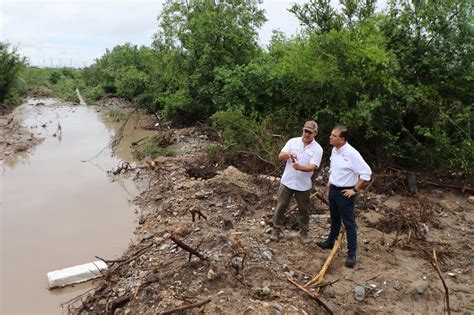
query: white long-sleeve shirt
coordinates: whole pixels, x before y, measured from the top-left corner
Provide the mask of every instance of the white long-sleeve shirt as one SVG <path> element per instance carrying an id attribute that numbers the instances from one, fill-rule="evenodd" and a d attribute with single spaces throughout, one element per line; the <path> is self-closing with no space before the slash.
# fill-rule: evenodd
<path id="1" fill-rule="evenodd" d="M 298 163 L 303 164 L 313 164 L 319 167 L 321 162 L 323 151 L 322 147 L 314 140 L 305 147 L 301 136 L 289 140 L 280 152 L 296 153 Z M 293 168 L 291 159 L 288 159 L 285 168 L 281 181 L 282 184 L 291 189 L 299 191 L 305 191 L 310 190 L 312 186 L 311 179 L 313 172 L 300 171 Z"/>
<path id="2" fill-rule="evenodd" d="M 368 164 L 364 160 L 358 151 L 346 142 L 343 146 L 338 149 L 333 147 L 330 159 L 330 172 L 329 183 L 338 187 L 348 187 L 355 186 L 359 179 L 359 178 L 368 181 L 371 179 L 372 172 Z"/>

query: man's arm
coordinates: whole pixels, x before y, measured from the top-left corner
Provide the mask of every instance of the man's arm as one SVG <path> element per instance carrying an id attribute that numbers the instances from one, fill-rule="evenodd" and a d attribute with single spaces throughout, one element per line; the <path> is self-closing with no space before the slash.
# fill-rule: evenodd
<path id="1" fill-rule="evenodd" d="M 301 164 L 297 162 L 292 164 L 295 169 L 300 171 L 307 172 L 314 172 L 317 168 L 317 166 L 313 164 Z"/>
<path id="2" fill-rule="evenodd" d="M 294 153 L 281 151 L 278 156 L 278 158 L 280 161 L 287 160 L 293 157 L 293 159 L 297 160 L 296 159 L 297 155 Z"/>

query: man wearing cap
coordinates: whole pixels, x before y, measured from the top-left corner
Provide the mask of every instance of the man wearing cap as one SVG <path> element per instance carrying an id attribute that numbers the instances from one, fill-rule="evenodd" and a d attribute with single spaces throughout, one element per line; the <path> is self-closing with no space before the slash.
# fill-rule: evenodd
<path id="1" fill-rule="evenodd" d="M 314 171 L 319 168 L 322 157 L 323 151 L 320 145 L 314 139 L 318 131 L 318 124 L 314 121 L 308 121 L 304 124 L 302 136 L 290 139 L 285 145 L 279 154 L 278 159 L 286 161 L 285 169 L 283 174 L 278 192 L 276 211 L 273 220 L 273 225 L 272 240 L 279 240 L 284 220 L 285 214 L 292 196 L 294 195 L 298 206 L 300 236 L 307 241 L 308 230 L 310 201 L 309 199 L 312 183 L 311 178 Z"/>
<path id="2" fill-rule="evenodd" d="M 347 237 L 348 256 L 345 263 L 347 267 L 352 268 L 356 265 L 357 235 L 357 226 L 355 220 L 354 208 L 357 194 L 364 184 L 371 179 L 372 172 L 369 166 L 364 160 L 358 151 L 351 146 L 347 141 L 348 131 L 346 127 L 341 125 L 335 126 L 330 135 L 330 143 L 333 147 L 330 160 L 329 194 L 328 198 L 330 211 L 331 223 L 331 228 L 329 236 L 325 242 L 318 242 L 317 245 L 324 249 L 331 249 L 338 236 L 340 229 L 342 220 L 346 229 Z"/>

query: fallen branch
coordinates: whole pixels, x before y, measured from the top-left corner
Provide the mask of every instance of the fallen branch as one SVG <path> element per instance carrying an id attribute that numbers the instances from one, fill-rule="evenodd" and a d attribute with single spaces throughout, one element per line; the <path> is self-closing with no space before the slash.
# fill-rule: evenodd
<path id="1" fill-rule="evenodd" d="M 445 291 L 444 302 L 445 308 L 448 315 L 452 314 L 451 313 L 449 301 L 449 293 L 448 288 L 443 277 L 442 276 L 438 258 L 437 257 L 436 251 L 437 250 L 433 249 L 433 258 L 430 262 L 435 269 L 438 274 L 438 275 L 442 282 Z"/>
<path id="2" fill-rule="evenodd" d="M 421 180 L 419 181 L 423 184 L 428 184 L 434 186 L 446 188 L 450 188 L 460 190 L 463 192 L 474 192 L 474 187 L 468 186 L 463 186 L 447 184 L 433 182 L 428 180 Z"/>
<path id="3" fill-rule="evenodd" d="M 204 215 L 200 209 L 194 209 L 194 208 L 189 210 L 192 216 L 192 222 L 195 222 L 195 217 L 196 213 L 198 215 L 198 219 L 203 218 L 207 221 L 207 217 Z"/>
<path id="4" fill-rule="evenodd" d="M 119 308 L 123 307 L 125 305 L 131 300 L 132 296 L 132 294 L 127 294 L 114 300 L 110 303 L 110 307 L 107 312 L 107 314 L 112 315 L 114 314 L 116 309 Z"/>
<path id="5" fill-rule="evenodd" d="M 197 256 L 199 259 L 204 261 L 207 260 L 204 256 L 186 244 L 182 241 L 176 238 L 175 236 L 171 235 L 170 238 L 174 243 L 181 248 L 186 251 L 193 255 Z"/>
<path id="6" fill-rule="evenodd" d="M 161 313 L 159 314 L 164 315 L 171 314 L 181 312 L 188 309 L 197 308 L 202 306 L 212 301 L 209 299 L 204 301 L 203 301 L 187 305 L 173 309 Z"/>
<path id="7" fill-rule="evenodd" d="M 307 288 L 311 288 L 316 286 L 324 281 L 324 277 L 336 253 L 340 247 L 344 233 L 344 230 L 342 230 L 339 235 L 328 257 L 321 270 L 315 277 L 305 284 L 306 289 Z"/>
<path id="8" fill-rule="evenodd" d="M 305 293 L 312 299 L 314 300 L 330 314 L 334 314 L 334 312 L 328 307 L 326 303 L 323 302 L 320 298 L 309 291 L 304 287 L 299 284 L 295 281 L 290 278 L 287 279 L 287 280 L 294 285 L 299 289 Z"/>
<path id="9" fill-rule="evenodd" d="M 111 264 L 109 268 L 109 272 L 110 274 L 110 269 L 113 265 L 117 263 L 122 264 L 127 264 L 133 260 L 139 257 L 145 253 L 147 249 L 148 249 L 155 245 L 155 243 L 152 243 L 147 246 L 139 250 L 130 256 L 124 259 L 112 260 L 107 260 L 102 258 L 98 256 L 93 256 L 103 261 L 108 264 Z"/>

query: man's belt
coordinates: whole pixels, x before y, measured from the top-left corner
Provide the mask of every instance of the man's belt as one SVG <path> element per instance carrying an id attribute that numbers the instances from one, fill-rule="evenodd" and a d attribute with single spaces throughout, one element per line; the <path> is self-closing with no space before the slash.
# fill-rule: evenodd
<path id="1" fill-rule="evenodd" d="M 340 187 L 330 184 L 330 188 L 336 190 L 340 191 L 343 190 L 350 189 L 354 189 L 354 186 Z"/>

